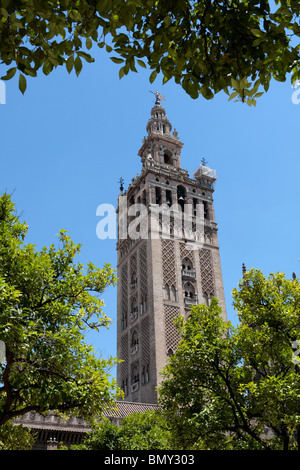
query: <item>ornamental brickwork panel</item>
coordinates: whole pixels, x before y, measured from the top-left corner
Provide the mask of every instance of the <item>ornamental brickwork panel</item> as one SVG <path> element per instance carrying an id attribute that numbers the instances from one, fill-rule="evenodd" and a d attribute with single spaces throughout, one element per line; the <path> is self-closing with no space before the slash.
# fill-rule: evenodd
<path id="1" fill-rule="evenodd" d="M 205 293 L 209 296 L 215 296 L 215 285 L 213 267 L 212 255 L 211 250 L 202 248 L 199 252 L 200 264 L 201 275 L 202 291 L 203 295 Z"/>
<path id="2" fill-rule="evenodd" d="M 137 258 L 136 253 L 132 255 L 130 259 L 130 277 L 136 276 L 137 272 Z"/>
<path id="3" fill-rule="evenodd" d="M 122 351 L 120 359 L 122 359 L 124 362 L 121 363 L 121 380 L 124 381 L 129 378 L 128 377 L 129 358 L 128 341 L 128 333 L 126 333 L 122 336 L 121 343 L 121 347 L 122 345 L 121 351 Z"/>
<path id="4" fill-rule="evenodd" d="M 123 325 L 122 324 L 123 328 L 126 328 L 128 319 L 128 267 L 126 262 L 122 267 L 121 272 L 121 309 Z"/>
<path id="5" fill-rule="evenodd" d="M 165 284 L 176 286 L 176 281 L 175 258 L 175 250 L 174 241 L 172 240 L 162 239 L 162 255 L 163 277 L 163 285 L 167 285 Z"/>
<path id="6" fill-rule="evenodd" d="M 176 307 L 166 305 L 164 306 L 165 324 L 165 332 L 166 344 L 166 348 L 167 354 L 170 350 L 174 353 L 178 346 L 179 340 L 180 340 L 180 336 L 176 327 L 174 323 L 174 319 L 178 317 L 180 313 L 180 309 Z"/>
<path id="7" fill-rule="evenodd" d="M 141 296 L 144 300 L 147 296 L 147 248 L 146 243 L 143 243 L 143 244 L 140 249 L 139 254 L 140 274 L 140 288 Z"/>
<path id="8" fill-rule="evenodd" d="M 184 243 L 180 243 L 180 252 L 181 260 L 188 258 L 191 262 L 194 267 L 194 252 L 192 251 L 187 249 L 185 244 Z"/>
<path id="9" fill-rule="evenodd" d="M 146 365 L 150 363 L 150 331 L 149 318 L 147 315 L 146 317 L 142 319 L 141 324 L 141 360 L 142 366 Z"/>

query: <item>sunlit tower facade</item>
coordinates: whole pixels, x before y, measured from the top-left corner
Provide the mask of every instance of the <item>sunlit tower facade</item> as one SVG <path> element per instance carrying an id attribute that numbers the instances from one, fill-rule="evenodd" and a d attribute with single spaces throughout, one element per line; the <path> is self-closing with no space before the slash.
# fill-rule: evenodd
<path id="1" fill-rule="evenodd" d="M 222 309 L 222 316 L 226 321 L 226 311 L 217 232 L 218 228 L 215 218 L 213 197 L 217 173 L 203 162 L 190 178 L 187 170 L 181 168 L 181 152 L 183 145 L 175 129 L 172 133 L 172 126 L 161 103 L 163 98 L 156 92 L 156 100 L 146 127 L 147 134 L 138 153 L 142 164 L 141 172 L 133 180 L 125 192 L 121 184 L 117 210 L 118 222 L 117 261 L 118 265 L 117 316 L 117 356 L 122 360 L 117 369 L 118 386 L 123 389 L 126 402 L 157 403 L 157 387 L 161 380 L 161 372 L 170 357 L 176 350 L 180 338 L 173 320 L 181 314 L 187 319 L 193 305 L 204 303 L 209 304 L 211 298 L 216 296 Z"/>

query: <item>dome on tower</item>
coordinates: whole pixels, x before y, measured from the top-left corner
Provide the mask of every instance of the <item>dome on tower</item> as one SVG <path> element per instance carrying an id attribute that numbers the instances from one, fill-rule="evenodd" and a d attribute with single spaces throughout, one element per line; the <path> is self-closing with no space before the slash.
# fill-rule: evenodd
<path id="1" fill-rule="evenodd" d="M 170 135 L 172 128 L 172 126 L 167 117 L 166 112 L 163 106 L 157 101 L 151 111 L 151 117 L 148 122 L 146 128 L 149 136 L 153 134 L 157 134 Z"/>

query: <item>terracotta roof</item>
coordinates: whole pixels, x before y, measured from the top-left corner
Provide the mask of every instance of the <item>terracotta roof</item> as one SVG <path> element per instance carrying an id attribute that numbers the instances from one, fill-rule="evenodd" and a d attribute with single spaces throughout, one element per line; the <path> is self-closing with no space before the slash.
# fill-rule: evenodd
<path id="1" fill-rule="evenodd" d="M 103 416 L 109 418 L 123 418 L 128 416 L 133 413 L 143 413 L 150 410 L 152 411 L 157 409 L 157 404 L 139 403 L 135 402 L 117 401 L 116 403 L 116 407 L 109 406 L 103 410 Z"/>
<path id="2" fill-rule="evenodd" d="M 82 418 L 72 417 L 66 420 L 57 416 L 51 412 L 46 415 L 42 415 L 38 413 L 32 412 L 31 413 L 27 413 L 23 416 L 16 419 L 14 424 L 21 424 L 30 428 L 34 429 L 58 431 L 78 432 L 81 433 L 90 431 L 85 422 Z M 157 409 L 157 405 L 153 404 L 121 401 L 117 401 L 115 406 L 106 406 L 103 411 L 103 416 L 107 418 L 119 418 L 121 419 L 128 416 L 133 413 L 142 413 L 151 410 Z"/>

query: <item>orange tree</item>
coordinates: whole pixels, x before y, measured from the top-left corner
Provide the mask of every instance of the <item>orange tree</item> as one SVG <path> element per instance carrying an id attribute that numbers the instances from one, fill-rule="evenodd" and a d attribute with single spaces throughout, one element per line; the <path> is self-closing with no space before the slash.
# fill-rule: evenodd
<path id="1" fill-rule="evenodd" d="M 234 304 L 238 312 L 239 323 L 236 328 L 221 318 L 221 309 L 214 298 L 210 306 L 200 305 L 193 309 L 188 321 L 180 320 L 179 327 L 182 337 L 178 350 L 170 359 L 164 371 L 164 379 L 159 391 L 161 406 L 171 429 L 176 448 L 221 449 L 282 449 L 287 450 L 300 448 L 300 376 L 299 372 L 300 330 L 300 284 L 298 279 L 288 280 L 282 273 L 272 274 L 267 278 L 259 271 L 251 270 L 245 276 L 238 289 L 233 290 Z"/>
<path id="2" fill-rule="evenodd" d="M 31 411 L 44 413 L 53 410 L 65 413 L 79 414 L 84 417 L 100 416 L 103 405 L 113 403 L 118 392 L 115 381 L 110 379 L 109 370 L 117 359 L 97 359 L 91 346 L 84 342 L 85 333 L 88 328 L 96 329 L 109 326 L 111 320 L 102 312 L 103 302 L 99 297 L 106 287 L 114 284 L 116 280 L 114 270 L 107 264 L 101 270 L 90 263 L 86 267 L 74 260 L 81 247 L 74 244 L 63 230 L 59 233 L 60 244 L 58 248 L 53 245 L 38 252 L 33 245 L 25 243 L 27 227 L 16 215 L 10 196 L 4 194 L 0 199 L 0 340 L 5 346 L 5 355 L 0 365 L 0 443 L 4 441 L 13 419 Z"/>

